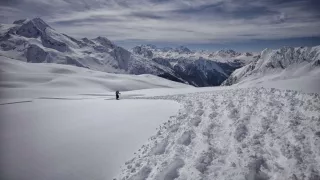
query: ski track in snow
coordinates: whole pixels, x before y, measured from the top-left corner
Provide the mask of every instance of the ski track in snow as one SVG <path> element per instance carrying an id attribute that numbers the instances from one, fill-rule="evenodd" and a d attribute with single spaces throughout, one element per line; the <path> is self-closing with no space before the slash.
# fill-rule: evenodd
<path id="1" fill-rule="evenodd" d="M 134 158 L 126 162 L 117 180 L 174 180 L 207 180 L 211 179 L 224 180 L 280 180 L 284 179 L 299 180 L 320 180 L 320 98 L 318 94 L 314 93 L 307 94 L 296 91 L 259 88 L 250 88 L 248 89 L 237 89 L 180 95 L 154 97 L 150 99 L 166 99 L 178 101 L 184 106 L 177 116 L 173 116 L 165 123 L 160 126 L 156 135 L 150 138 L 148 142 L 139 149 Z"/>

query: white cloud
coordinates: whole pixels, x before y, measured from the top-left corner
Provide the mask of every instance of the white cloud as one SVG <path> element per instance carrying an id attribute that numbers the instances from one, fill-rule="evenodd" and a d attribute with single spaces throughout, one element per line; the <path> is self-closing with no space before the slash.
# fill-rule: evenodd
<path id="1" fill-rule="evenodd" d="M 62 32 L 79 37 L 88 37 L 105 36 L 113 40 L 122 41 L 130 40 L 147 41 L 188 43 L 226 42 L 241 41 L 255 39 L 271 39 L 301 37 L 320 36 L 320 28 L 319 13 L 314 11 L 308 11 L 308 6 L 299 2 L 277 4 L 276 0 L 271 1 L 233 0 L 200 0 L 196 1 L 188 0 L 103 0 L 57 0 L 51 1 L 29 0 L 25 0 L 18 5 L 4 5 L 0 8 L 12 8 L 1 13 L 1 16 L 8 14 L 8 19 L 18 19 L 22 17 L 41 17 L 56 29 Z M 20 13 L 11 13 L 13 8 Z M 35 7 L 38 7 L 37 11 L 31 12 Z"/>

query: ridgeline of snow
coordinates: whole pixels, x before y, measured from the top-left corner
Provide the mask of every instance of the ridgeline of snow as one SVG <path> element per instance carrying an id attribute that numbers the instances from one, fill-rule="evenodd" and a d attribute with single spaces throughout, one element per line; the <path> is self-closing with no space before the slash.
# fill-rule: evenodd
<path id="1" fill-rule="evenodd" d="M 101 72 L 88 69 L 65 65 L 53 64 L 32 64 L 0 56 L 0 88 L 1 98 L 27 98 L 36 97 L 55 96 L 72 95 L 90 92 L 97 93 L 113 92 L 117 90 L 122 91 L 127 91 L 152 88 L 178 88 L 191 87 L 191 86 L 171 81 L 152 75 L 137 75 L 115 74 Z"/>
<path id="2" fill-rule="evenodd" d="M 161 96 L 150 99 L 162 99 L 179 101 L 184 106 L 176 116 L 172 117 L 165 123 L 160 126 L 158 132 L 144 145 L 136 152 L 134 157 L 122 166 L 122 171 L 116 179 L 121 180 L 193 180 L 197 179 L 210 180 L 214 179 L 251 180 L 266 180 L 303 179 L 316 180 L 320 179 L 320 99 L 318 94 L 307 94 L 289 90 L 282 90 L 258 88 L 244 88 L 242 89 L 235 89 L 170 96 Z"/>
<path id="3" fill-rule="evenodd" d="M 320 46 L 316 46 L 314 47 L 300 47 L 298 48 L 286 47 L 276 50 L 266 49 L 262 51 L 258 59 L 245 66 L 234 71 L 226 81 L 221 85 L 229 85 L 246 86 L 253 85 L 272 86 L 274 83 L 274 87 L 281 88 L 279 87 L 285 88 L 286 84 L 292 87 L 292 83 L 297 85 L 294 89 L 299 90 L 310 89 L 311 87 L 311 92 L 320 92 Z"/>

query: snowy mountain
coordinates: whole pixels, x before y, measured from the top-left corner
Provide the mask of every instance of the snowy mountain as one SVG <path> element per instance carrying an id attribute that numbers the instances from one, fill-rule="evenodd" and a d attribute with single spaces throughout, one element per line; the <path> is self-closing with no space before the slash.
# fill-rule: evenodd
<path id="1" fill-rule="evenodd" d="M 72 65 L 110 73 L 135 74 L 152 74 L 157 75 L 166 73 L 167 74 L 172 74 L 172 72 L 166 68 L 152 61 L 132 55 L 131 53 L 123 48 L 116 45 L 108 39 L 104 37 L 99 37 L 92 39 L 84 38 L 80 39 L 76 39 L 65 34 L 59 33 L 39 18 L 28 20 L 23 20 L 15 21 L 14 24 L 2 24 L 0 34 L 0 54 L 7 57 L 21 60 L 26 62 L 37 63 L 55 63 Z M 182 80 L 178 80 L 179 82 L 183 82 Z"/>
<path id="2" fill-rule="evenodd" d="M 104 37 L 99 37 L 92 39 L 85 38 L 77 39 L 58 32 L 39 18 L 28 20 L 20 20 L 16 21 L 12 24 L 2 24 L 0 27 L 0 55 L 33 63 L 50 63 L 67 64 L 105 72 L 131 74 L 152 74 L 178 82 L 189 84 L 196 86 L 215 86 L 219 85 L 236 69 L 248 63 L 253 56 L 250 54 L 243 54 L 237 53 L 231 50 L 227 51 L 220 51 L 215 53 L 203 52 L 194 52 L 187 48 L 182 46 L 177 48 L 164 48 L 160 49 L 155 46 L 149 45 L 136 47 L 130 52 L 116 45 L 108 39 Z"/>
<path id="3" fill-rule="evenodd" d="M 28 20 L 23 20 L 15 21 L 13 25 L 2 24 L 1 27 L 0 39 L 1 47 L 0 54 L 8 57 L 22 60 L 27 62 L 38 63 L 51 63 L 68 64 L 106 72 L 124 73 L 129 70 L 129 64 L 132 60 L 131 53 L 124 49 L 117 46 L 105 37 L 98 37 L 94 39 L 90 39 L 84 38 L 79 40 L 58 32 L 56 31 L 39 18 Z"/>
<path id="4" fill-rule="evenodd" d="M 183 46 L 175 48 L 159 48 L 153 45 L 143 45 L 135 47 L 130 51 L 118 46 L 105 37 L 99 37 L 91 39 L 86 38 L 78 39 L 69 36 L 58 32 L 51 27 L 39 18 L 28 20 L 20 20 L 16 21 L 12 24 L 0 24 L 0 55 L 32 63 L 55 63 L 72 65 L 110 73 L 133 74 L 151 74 L 174 81 L 192 85 L 197 87 L 226 85 L 257 82 L 261 78 L 285 78 L 296 77 L 313 73 L 317 73 L 313 77 L 317 76 L 319 60 L 319 47 L 307 48 L 283 48 L 279 50 L 265 50 L 259 55 L 252 53 L 240 53 L 233 50 L 221 50 L 216 52 L 202 51 L 193 51 Z"/>
<path id="5" fill-rule="evenodd" d="M 276 50 L 266 49 L 253 61 L 247 65 L 241 68 L 234 71 L 230 76 L 222 85 L 231 85 L 235 84 L 239 85 L 244 84 L 252 84 L 262 82 L 266 83 L 268 81 L 294 79 L 305 77 L 314 79 L 313 82 L 319 85 L 320 79 L 320 46 L 313 47 L 302 47 L 296 48 L 290 47 L 286 47 Z"/>
<path id="6" fill-rule="evenodd" d="M 159 48 L 153 45 L 148 44 L 150 45 L 142 45 L 134 47 L 131 51 L 135 54 L 143 56 L 147 58 L 151 58 L 184 59 L 193 60 L 202 59 L 211 60 L 216 62 L 227 63 L 232 62 L 230 63 L 235 63 L 235 62 L 239 63 L 246 64 L 250 63 L 255 55 L 255 53 L 248 53 L 250 52 L 243 53 L 237 52 L 233 50 L 222 50 L 214 52 L 206 51 L 192 51 L 186 47 L 182 46 L 175 48 L 166 47 L 164 48 Z"/>
<path id="7" fill-rule="evenodd" d="M 153 45 L 141 45 L 134 47 L 131 51 L 132 53 L 143 58 L 149 59 L 151 61 L 155 62 L 172 70 L 173 74 L 168 75 L 167 73 L 162 74 L 159 76 L 174 80 L 175 79 L 181 79 L 189 84 L 196 86 L 217 86 L 221 84 L 234 70 L 239 68 L 247 64 L 252 61 L 256 57 L 250 53 L 239 53 L 232 50 L 223 50 L 215 52 L 199 51 L 192 51 L 186 47 L 181 46 L 176 48 L 159 48 Z"/>

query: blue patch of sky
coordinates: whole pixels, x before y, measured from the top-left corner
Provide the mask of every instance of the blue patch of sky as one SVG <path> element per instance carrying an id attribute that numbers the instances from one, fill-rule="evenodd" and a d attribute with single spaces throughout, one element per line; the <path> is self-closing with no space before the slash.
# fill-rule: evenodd
<path id="1" fill-rule="evenodd" d="M 293 47 L 310 46 L 315 46 L 320 45 L 320 37 L 303 37 L 301 38 L 280 39 L 272 40 L 252 40 L 240 42 L 219 43 L 191 44 L 180 44 L 168 42 L 169 43 L 163 42 L 141 41 L 137 40 L 123 41 L 116 41 L 117 44 L 126 48 L 129 49 L 135 46 L 143 44 L 151 44 L 155 45 L 160 48 L 167 47 L 172 47 L 185 46 L 193 50 L 202 50 L 217 51 L 223 49 L 232 49 L 241 52 L 259 52 L 266 48 L 277 49 L 286 46 Z"/>

